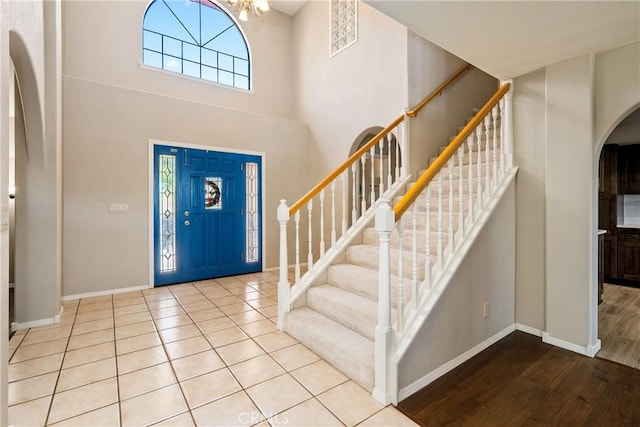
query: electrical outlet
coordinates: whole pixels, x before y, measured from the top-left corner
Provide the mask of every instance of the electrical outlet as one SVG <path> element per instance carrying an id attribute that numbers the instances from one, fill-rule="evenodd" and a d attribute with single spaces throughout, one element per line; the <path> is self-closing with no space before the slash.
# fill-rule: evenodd
<path id="1" fill-rule="evenodd" d="M 489 304 L 490 303 L 486 302 L 484 303 L 483 316 L 485 318 L 487 318 L 489 315 Z"/>

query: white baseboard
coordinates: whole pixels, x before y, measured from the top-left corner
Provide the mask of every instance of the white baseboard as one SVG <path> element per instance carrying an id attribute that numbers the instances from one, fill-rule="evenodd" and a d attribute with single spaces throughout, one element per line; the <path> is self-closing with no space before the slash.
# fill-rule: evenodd
<path id="1" fill-rule="evenodd" d="M 543 332 L 542 338 L 543 342 L 574 352 L 580 354 L 590 357 L 594 357 L 596 353 L 600 350 L 601 346 L 601 341 L 598 339 L 594 345 L 583 346 L 573 343 L 551 336 L 547 332 Z"/>
<path id="2" fill-rule="evenodd" d="M 59 323 L 62 316 L 64 309 L 61 305 L 59 313 L 54 316 L 54 317 L 25 322 L 12 322 L 11 327 L 12 332 L 22 329 L 34 328 L 36 327 L 49 325 Z"/>
<path id="3" fill-rule="evenodd" d="M 479 353 L 516 330 L 516 325 L 512 324 L 464 353 L 451 360 L 405 387 L 399 390 L 399 401 L 402 401 L 423 388 L 429 384 L 457 367 Z"/>
<path id="4" fill-rule="evenodd" d="M 517 323 L 515 325 L 516 330 L 532 335 L 539 337 L 543 337 L 543 331 L 539 329 L 528 326 L 523 324 Z"/>
<path id="5" fill-rule="evenodd" d="M 276 267 L 269 267 L 264 270 L 264 271 L 269 272 L 275 271 L 279 271 L 279 266 L 274 266 Z M 287 268 L 291 269 L 295 268 L 295 264 L 292 264 L 287 266 L 289 267 Z M 308 263 L 300 263 L 300 267 L 303 267 L 308 265 Z"/>
<path id="6" fill-rule="evenodd" d="M 67 301 L 85 298 L 97 297 L 100 296 L 111 295 L 136 291 L 149 289 L 150 287 L 146 285 L 137 286 L 124 288 L 119 288 L 108 290 L 91 292 L 78 294 L 68 295 L 62 297 L 62 301 Z"/>

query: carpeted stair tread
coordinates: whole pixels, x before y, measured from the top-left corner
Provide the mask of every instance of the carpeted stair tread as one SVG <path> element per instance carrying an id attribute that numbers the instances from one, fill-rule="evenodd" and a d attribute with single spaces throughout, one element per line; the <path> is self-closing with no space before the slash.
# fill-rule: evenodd
<path id="1" fill-rule="evenodd" d="M 355 294 L 368 298 L 373 301 L 377 301 L 379 271 L 353 264 L 345 263 L 331 265 L 328 270 L 328 283 Z M 391 292 L 392 302 L 395 308 L 398 298 L 398 277 L 391 274 Z M 411 282 L 404 280 L 404 291 L 405 301 L 408 301 L 411 295 Z"/>
<path id="2" fill-rule="evenodd" d="M 374 342 L 307 307 L 302 307 L 293 310 L 288 314 L 285 323 L 285 331 L 371 393 L 374 385 Z"/>
<path id="3" fill-rule="evenodd" d="M 328 284 L 312 286 L 307 292 L 307 306 L 314 310 L 369 339 L 374 341 L 374 334 L 377 321 L 377 314 L 378 306 L 377 302 L 370 299 Z"/>

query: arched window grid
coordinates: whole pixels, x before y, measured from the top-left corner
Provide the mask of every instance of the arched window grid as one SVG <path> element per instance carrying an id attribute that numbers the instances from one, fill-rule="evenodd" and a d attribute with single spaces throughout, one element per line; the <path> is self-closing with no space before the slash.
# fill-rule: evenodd
<path id="1" fill-rule="evenodd" d="M 146 9 L 142 27 L 142 63 L 147 66 L 198 79 L 244 90 L 251 90 L 251 54 L 244 31 L 235 19 L 221 6 L 210 0 L 153 0 Z M 197 7 L 197 18 L 192 10 L 187 9 Z"/>

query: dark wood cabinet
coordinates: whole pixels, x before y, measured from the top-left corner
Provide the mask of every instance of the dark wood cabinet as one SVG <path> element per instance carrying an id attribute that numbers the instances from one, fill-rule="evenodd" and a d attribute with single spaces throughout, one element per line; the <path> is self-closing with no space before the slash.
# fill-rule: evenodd
<path id="1" fill-rule="evenodd" d="M 602 254 L 603 262 L 602 266 L 605 281 L 618 278 L 617 269 L 618 257 L 617 234 L 617 195 L 606 193 L 599 193 L 599 200 L 598 229 L 608 231 L 603 237 L 602 248 Z"/>
<path id="2" fill-rule="evenodd" d="M 618 278 L 627 281 L 635 281 L 640 282 L 640 229 L 624 228 L 620 228 L 618 231 Z"/>
<path id="3" fill-rule="evenodd" d="M 599 186 L 598 229 L 607 231 L 603 238 L 602 245 L 602 272 L 605 281 L 610 281 L 618 278 L 618 250 L 617 227 L 617 194 L 619 189 L 618 185 L 619 181 L 618 176 L 618 145 L 605 145 L 601 154 L 599 165 Z"/>
<path id="4" fill-rule="evenodd" d="M 599 192 L 610 194 L 619 194 L 619 179 L 618 160 L 619 156 L 618 149 L 618 145 L 605 145 L 602 151 L 599 164 Z"/>
<path id="5" fill-rule="evenodd" d="M 619 194 L 640 194 L 640 144 L 618 146 L 619 189 Z"/>

